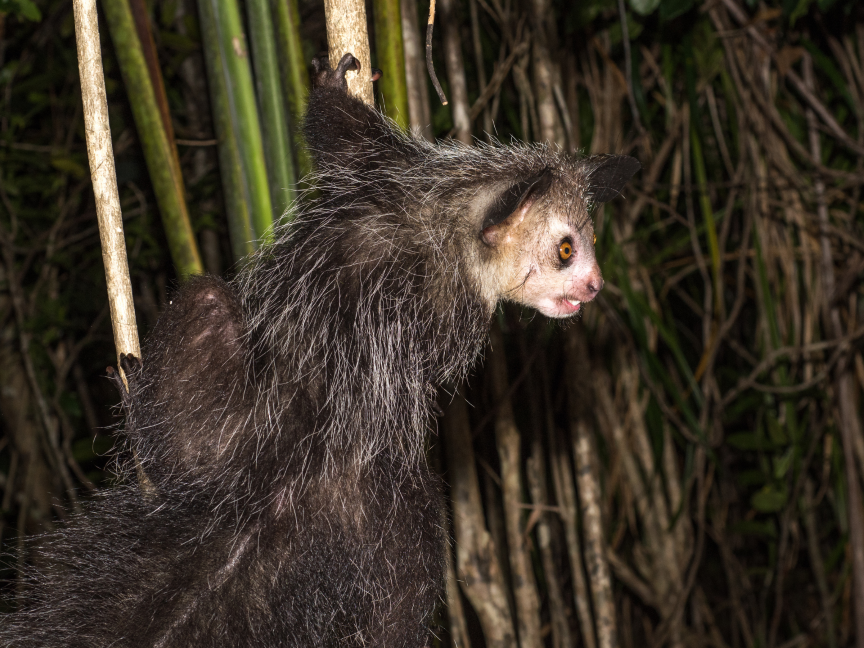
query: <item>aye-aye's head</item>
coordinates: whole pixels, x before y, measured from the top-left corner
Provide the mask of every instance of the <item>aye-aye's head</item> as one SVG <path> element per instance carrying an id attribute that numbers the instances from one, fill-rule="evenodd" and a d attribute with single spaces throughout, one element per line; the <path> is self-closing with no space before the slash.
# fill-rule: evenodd
<path id="1" fill-rule="evenodd" d="M 580 312 L 581 304 L 592 300 L 603 286 L 603 278 L 594 253 L 595 234 L 588 210 L 590 203 L 605 202 L 615 197 L 630 178 L 642 165 L 632 157 L 608 155 L 587 157 L 564 171 L 548 168 L 536 175 L 513 183 L 500 183 L 477 195 L 471 210 L 480 222 L 478 248 L 480 264 L 480 280 L 483 296 L 491 304 L 504 299 L 532 307 L 549 317 L 562 318 Z"/>

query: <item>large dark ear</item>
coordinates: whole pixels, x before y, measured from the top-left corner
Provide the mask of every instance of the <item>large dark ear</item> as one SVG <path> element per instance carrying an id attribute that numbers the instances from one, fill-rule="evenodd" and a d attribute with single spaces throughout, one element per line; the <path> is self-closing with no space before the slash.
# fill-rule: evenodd
<path id="1" fill-rule="evenodd" d="M 481 238 L 488 244 L 493 246 L 497 243 L 501 231 L 507 227 L 507 219 L 518 213 L 524 212 L 536 198 L 544 193 L 551 183 L 552 175 L 547 169 L 539 174 L 514 184 L 500 193 L 486 210 L 481 227 Z"/>
<path id="2" fill-rule="evenodd" d="M 594 168 L 588 172 L 589 193 L 592 201 L 601 203 L 610 201 L 617 196 L 630 179 L 641 167 L 641 163 L 633 157 L 618 155 L 596 155 L 588 158 L 585 163 Z"/>

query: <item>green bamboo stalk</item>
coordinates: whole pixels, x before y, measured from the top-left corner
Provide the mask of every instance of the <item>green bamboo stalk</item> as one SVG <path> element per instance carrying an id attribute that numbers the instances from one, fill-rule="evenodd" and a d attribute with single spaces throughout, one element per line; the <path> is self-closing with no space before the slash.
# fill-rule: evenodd
<path id="1" fill-rule="evenodd" d="M 213 13 L 218 36 L 218 51 L 222 61 L 222 69 L 227 91 L 227 105 L 240 159 L 243 197 L 248 206 L 254 231 L 257 238 L 264 241 L 272 238 L 273 213 L 260 124 L 252 74 L 239 6 L 237 0 L 201 0 L 199 4 L 209 4 Z"/>
<path id="2" fill-rule="evenodd" d="M 379 85 L 386 113 L 403 129 L 407 129 L 409 124 L 407 89 L 401 18 L 400 0 L 374 0 L 374 9 L 377 63 L 383 72 Z"/>
<path id="3" fill-rule="evenodd" d="M 182 177 L 176 164 L 177 154 L 170 142 L 161 116 L 154 89 L 128 0 L 103 0 L 103 6 L 132 110 L 169 246 L 170 253 L 178 274 L 182 277 L 203 272 L 203 267 L 185 201 L 185 194 Z"/>
<path id="4" fill-rule="evenodd" d="M 277 214 L 284 214 L 286 209 L 294 201 L 296 177 L 290 137 L 277 56 L 277 51 L 270 0 L 247 0 L 246 4 L 248 15 L 258 100 L 260 105 L 264 150 L 270 184 L 271 202 Z"/>
<path id="5" fill-rule="evenodd" d="M 295 143 L 301 141 L 300 124 L 305 111 L 310 85 L 307 64 L 303 51 L 299 27 L 299 14 L 296 0 L 273 0 L 276 19 L 280 66 L 282 73 L 284 96 L 290 111 L 293 139 Z M 299 170 L 301 175 L 307 175 L 311 169 L 311 161 L 304 147 L 298 146 L 296 150 Z"/>
<path id="6" fill-rule="evenodd" d="M 219 142 L 219 162 L 223 196 L 229 224 L 229 232 L 234 258 L 238 260 L 252 253 L 255 248 L 255 235 L 251 220 L 250 207 L 244 196 L 242 167 L 238 145 L 230 114 L 227 78 L 221 52 L 216 13 L 212 4 L 207 0 L 201 0 L 198 4 L 202 40 L 211 100 L 211 108 L 215 129 Z"/>

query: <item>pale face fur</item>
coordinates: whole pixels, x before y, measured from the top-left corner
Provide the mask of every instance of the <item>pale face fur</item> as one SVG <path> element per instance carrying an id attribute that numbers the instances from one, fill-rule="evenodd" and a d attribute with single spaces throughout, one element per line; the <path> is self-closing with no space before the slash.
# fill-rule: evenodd
<path id="1" fill-rule="evenodd" d="M 488 228 L 481 233 L 481 240 L 488 250 L 483 280 L 484 293 L 491 299 L 512 301 L 534 308 L 548 317 L 559 318 L 569 317 L 579 312 L 583 304 L 592 300 L 603 286 L 602 275 L 594 254 L 594 230 L 586 209 L 582 206 L 575 215 L 564 214 L 546 201 L 533 201 L 529 198 L 509 217 L 500 224 Z M 572 251 L 568 259 L 562 259 L 560 251 L 562 244 L 569 244 Z"/>

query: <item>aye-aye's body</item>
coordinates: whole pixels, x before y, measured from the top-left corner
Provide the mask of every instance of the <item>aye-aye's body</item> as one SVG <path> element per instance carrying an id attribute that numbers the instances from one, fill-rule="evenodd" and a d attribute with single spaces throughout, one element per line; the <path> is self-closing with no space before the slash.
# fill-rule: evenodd
<path id="1" fill-rule="evenodd" d="M 508 298 L 560 318 L 577 312 L 603 285 L 593 252 L 588 201 L 611 199 L 639 165 L 629 158 L 599 157 L 576 160 L 543 147 L 434 146 L 398 131 L 378 112 L 345 94 L 344 73 L 354 62 L 346 57 L 336 72 L 318 63 L 304 131 L 316 168 L 320 197 L 250 260 L 233 283 L 205 276 L 188 281 L 174 298 L 145 344 L 143 369 L 133 358 L 124 360 L 131 392 L 124 400 L 129 448 L 147 477 L 142 488 L 129 461 L 127 485 L 104 494 L 42 548 L 54 565 L 35 579 L 26 607 L 0 622 L 2 645 L 87 646 L 376 646 L 418 648 L 428 644 L 427 624 L 441 593 L 443 567 L 440 482 L 426 466 L 422 449 L 436 383 L 463 375 L 478 354 L 497 301 Z"/>

